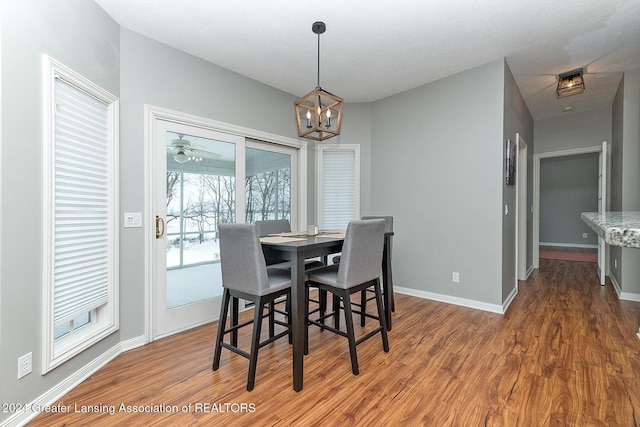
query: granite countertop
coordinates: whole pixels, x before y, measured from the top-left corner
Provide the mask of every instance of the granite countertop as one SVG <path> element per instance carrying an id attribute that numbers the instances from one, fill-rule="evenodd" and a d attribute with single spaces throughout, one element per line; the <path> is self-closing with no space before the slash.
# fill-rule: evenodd
<path id="1" fill-rule="evenodd" d="M 602 213 L 594 212 L 583 212 L 581 215 L 582 220 L 590 226 L 607 244 L 624 247 L 635 248 L 640 248 L 640 211 L 623 211 L 621 212 L 606 212 Z"/>

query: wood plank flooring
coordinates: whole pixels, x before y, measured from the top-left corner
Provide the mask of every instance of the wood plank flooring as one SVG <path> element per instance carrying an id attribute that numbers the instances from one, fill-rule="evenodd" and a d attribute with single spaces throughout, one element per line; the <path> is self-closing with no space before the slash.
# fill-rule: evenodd
<path id="1" fill-rule="evenodd" d="M 66 425 L 72 426 L 151 425 L 191 426 L 226 425 L 288 426 L 337 425 L 380 426 L 637 426 L 640 415 L 640 340 L 635 336 L 640 318 L 640 303 L 619 301 L 610 283 L 603 287 L 598 284 L 596 266 L 590 263 L 543 260 L 528 280 L 520 284 L 519 292 L 505 316 L 397 294 L 393 330 L 389 336 L 391 352 L 383 353 L 380 338 L 372 338 L 358 347 L 360 375 L 351 375 L 346 339 L 311 328 L 310 353 L 305 359 L 304 389 L 298 394 L 292 390 L 290 345 L 284 339 L 263 348 L 259 356 L 255 390 L 246 392 L 247 360 L 224 350 L 219 372 L 211 371 L 215 322 L 121 354 L 55 404 L 69 407 L 71 411 L 94 410 L 98 413 L 41 414 L 28 425 L 37 426 Z M 158 405 L 158 413 L 120 412 L 121 406 Z"/>

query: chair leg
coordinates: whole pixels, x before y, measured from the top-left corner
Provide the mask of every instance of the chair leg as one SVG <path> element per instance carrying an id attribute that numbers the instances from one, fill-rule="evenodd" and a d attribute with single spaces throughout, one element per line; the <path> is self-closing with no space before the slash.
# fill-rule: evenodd
<path id="1" fill-rule="evenodd" d="M 308 337 L 309 319 L 309 300 L 310 294 L 309 287 L 305 285 L 305 304 L 304 313 L 305 313 L 303 333 L 304 333 L 304 350 L 303 354 L 306 355 L 309 353 L 309 341 Z"/>
<path id="2" fill-rule="evenodd" d="M 213 364 L 212 368 L 214 371 L 218 369 L 220 364 L 221 351 L 222 347 L 221 343 L 224 338 L 224 331 L 225 329 L 230 296 L 228 290 L 224 288 L 223 293 L 222 302 L 218 328 L 215 347 Z"/>
<path id="3" fill-rule="evenodd" d="M 292 331 L 291 310 L 291 298 L 290 294 L 287 294 L 286 299 L 285 306 L 285 310 L 287 314 L 286 316 L 286 320 L 288 327 L 288 340 L 289 344 L 292 344 Z"/>
<path id="4" fill-rule="evenodd" d="M 327 308 L 327 291 L 323 289 L 318 289 L 319 311 L 321 320 L 320 323 L 324 324 L 325 321 L 324 316 L 326 312 Z"/>
<path id="5" fill-rule="evenodd" d="M 355 333 L 354 330 L 353 318 L 350 301 L 350 297 L 349 290 L 345 289 L 342 295 L 345 314 L 345 320 L 347 332 L 347 336 L 349 344 L 350 355 L 352 367 L 352 371 L 354 375 L 359 375 L 359 370 L 356 349 Z"/>
<path id="6" fill-rule="evenodd" d="M 336 329 L 340 329 L 340 299 L 337 295 L 333 295 L 332 302 L 332 307 L 334 314 L 334 326 Z M 345 301 L 345 305 L 349 302 L 351 301 L 349 299 Z"/>
<path id="7" fill-rule="evenodd" d="M 376 280 L 374 284 L 376 301 L 378 313 L 378 317 L 380 322 L 381 332 L 384 352 L 389 352 L 389 348 L 387 332 L 385 311 L 383 307 L 381 293 L 380 281 Z"/>
<path id="8" fill-rule="evenodd" d="M 361 312 L 360 321 L 361 326 L 364 327 L 366 324 L 366 317 L 365 312 L 366 314 L 367 296 L 367 290 L 365 289 L 361 291 L 360 296 L 361 299 L 360 304 L 360 308 Z"/>
<path id="9" fill-rule="evenodd" d="M 262 297 L 258 297 L 254 305 L 254 314 L 253 333 L 251 341 L 251 345 L 249 369 L 247 385 L 247 390 L 251 391 L 254 387 L 258 353 L 260 341 L 261 327 L 264 304 Z"/>
<path id="10" fill-rule="evenodd" d="M 269 338 L 272 338 L 275 334 L 275 323 L 274 325 L 275 317 L 275 301 L 271 301 L 268 308 L 269 310 Z"/>
<path id="11" fill-rule="evenodd" d="M 231 297 L 231 326 L 237 326 L 239 317 L 239 299 L 235 297 Z M 231 332 L 231 345 L 237 347 L 238 343 L 238 330 L 236 329 Z"/>
<path id="12" fill-rule="evenodd" d="M 395 299 L 394 295 L 393 286 L 392 274 L 391 265 L 388 266 L 389 270 L 388 275 L 391 280 L 389 282 L 388 287 L 387 287 L 390 294 L 391 306 L 391 311 L 395 313 Z"/>

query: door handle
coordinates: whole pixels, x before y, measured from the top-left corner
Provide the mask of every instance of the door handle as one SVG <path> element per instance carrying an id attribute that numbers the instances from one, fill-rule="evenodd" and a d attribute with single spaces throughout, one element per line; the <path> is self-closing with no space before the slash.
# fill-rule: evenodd
<path id="1" fill-rule="evenodd" d="M 164 218 L 160 217 L 161 216 L 156 215 L 156 223 L 155 221 L 156 229 L 156 237 L 157 239 L 163 237 L 165 232 L 165 225 Z"/>

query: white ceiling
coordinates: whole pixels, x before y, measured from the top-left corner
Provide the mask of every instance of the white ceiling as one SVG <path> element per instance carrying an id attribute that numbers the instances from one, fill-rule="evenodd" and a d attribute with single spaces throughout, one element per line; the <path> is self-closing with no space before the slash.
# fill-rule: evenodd
<path id="1" fill-rule="evenodd" d="M 312 23 L 319 20 L 326 22 L 327 30 L 321 37 L 321 70 L 320 81 L 322 88 L 344 98 L 346 103 L 374 101 L 483 64 L 505 56 L 534 120 L 560 115 L 565 106 L 575 106 L 574 112 L 610 107 L 623 71 L 640 68 L 640 0 L 403 0 L 387 1 L 365 0 L 326 0 L 315 2 L 283 0 L 246 0 L 238 1 L 204 0 L 95 0 L 99 5 L 123 27 L 192 54 L 298 97 L 305 95 L 316 86 L 317 37 L 311 30 Z M 557 74 L 584 66 L 586 92 L 557 100 L 555 93 Z"/>

